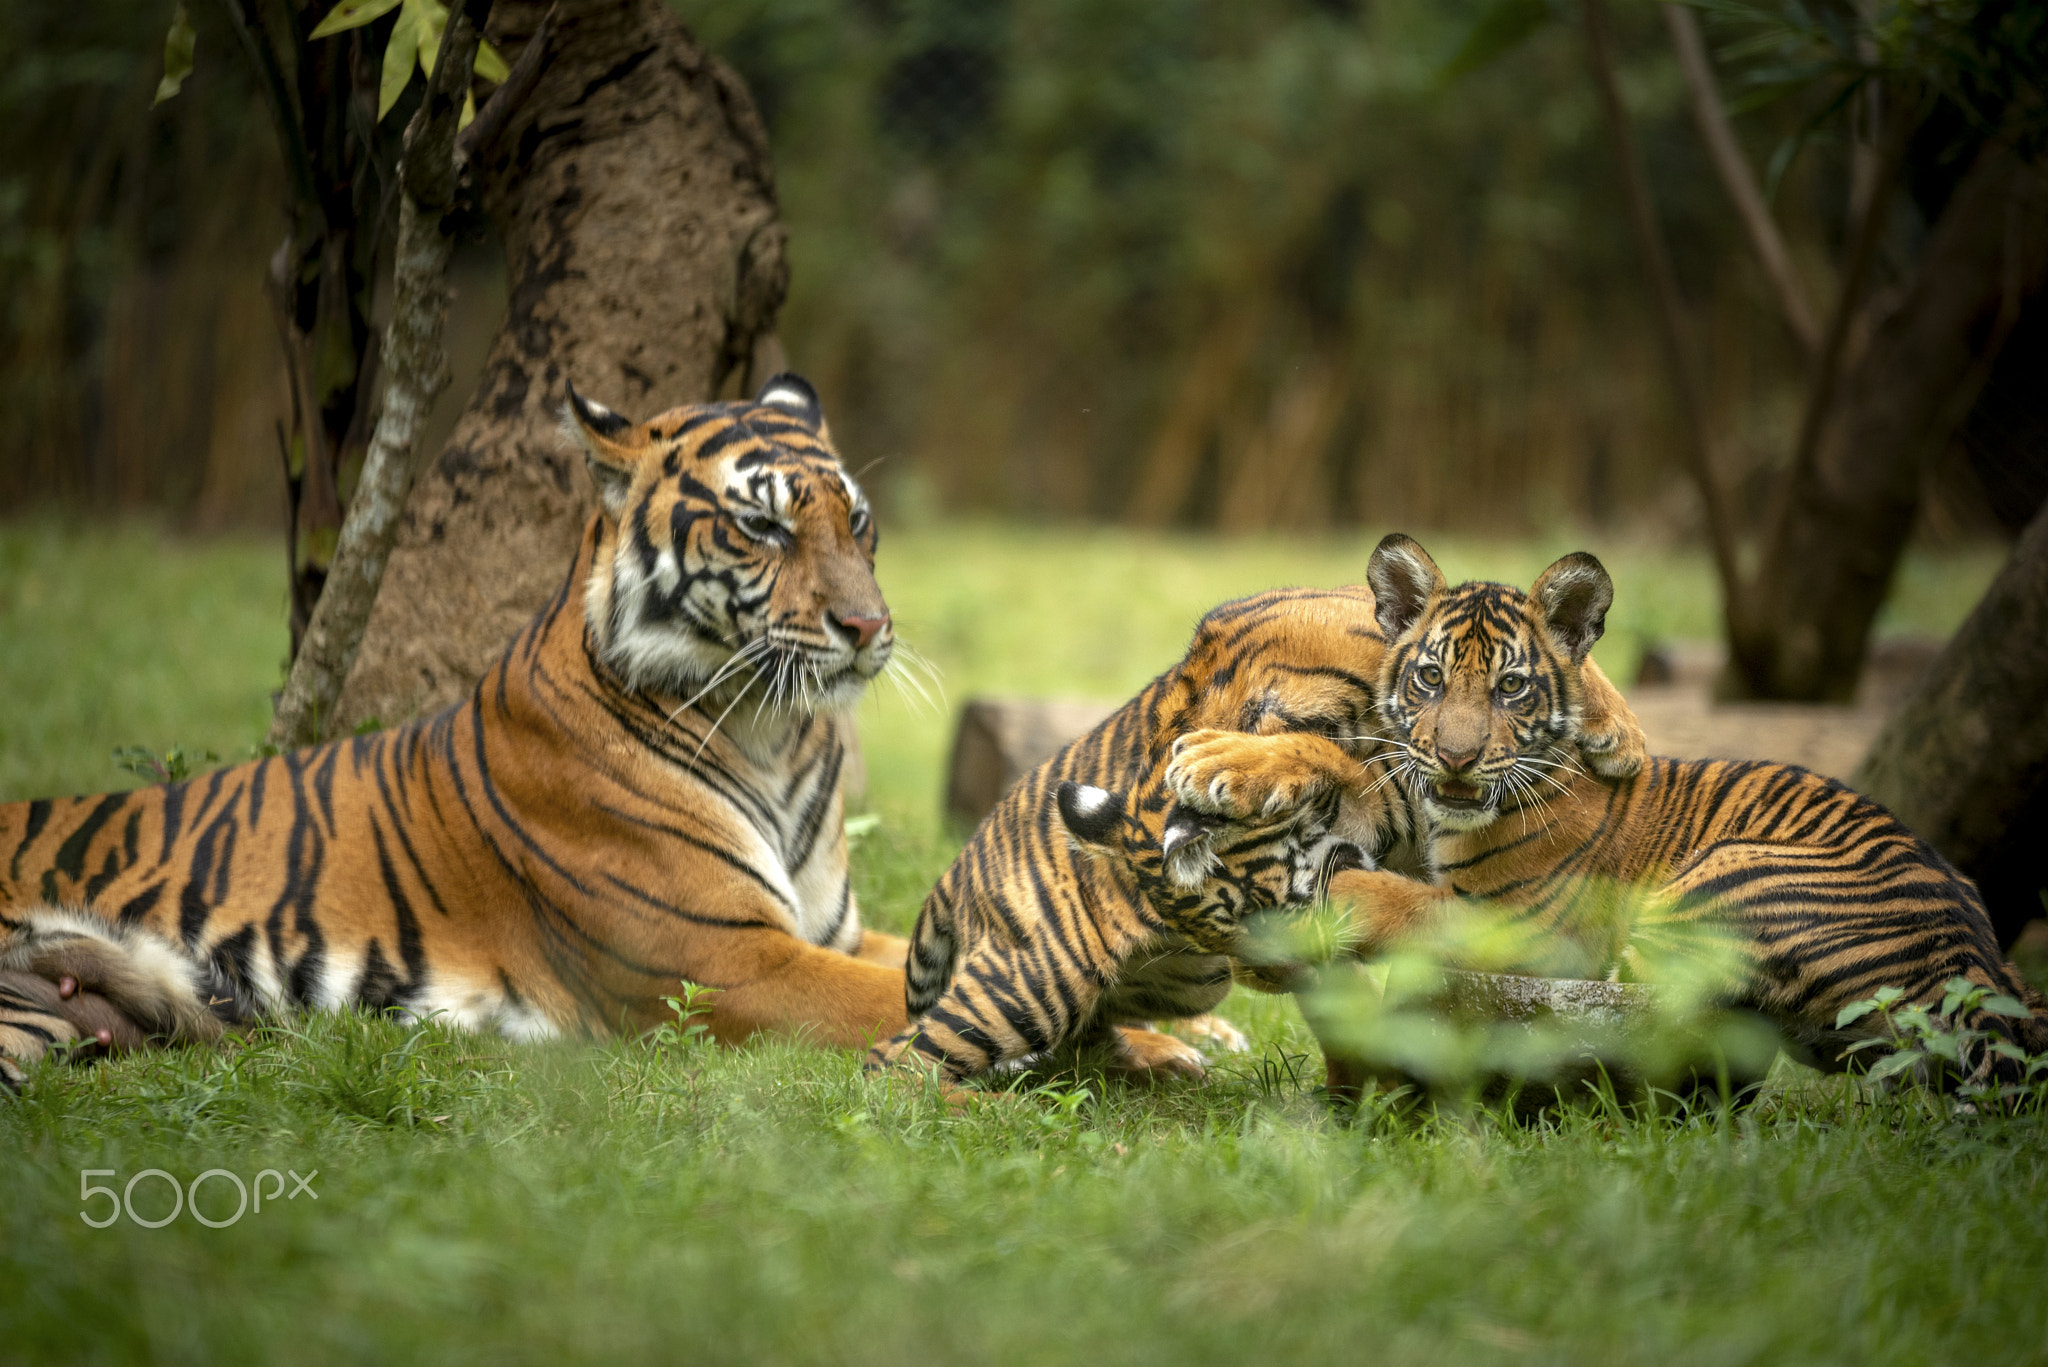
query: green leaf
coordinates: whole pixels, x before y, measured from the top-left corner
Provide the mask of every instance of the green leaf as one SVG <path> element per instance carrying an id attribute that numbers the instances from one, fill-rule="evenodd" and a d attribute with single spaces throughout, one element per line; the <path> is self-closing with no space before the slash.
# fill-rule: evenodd
<path id="1" fill-rule="evenodd" d="M 1873 1065 L 1866 1076 L 1871 1080 L 1880 1080 L 1908 1070 L 1923 1061 L 1925 1056 L 1920 1050 L 1903 1050 L 1888 1057 Z"/>
<path id="2" fill-rule="evenodd" d="M 1887 986 L 1877 989 L 1874 993 L 1872 999 L 1880 1006 L 1887 1006 L 1893 1002 L 1899 1000 L 1904 994 L 1903 989 L 1895 986 Z"/>
<path id="3" fill-rule="evenodd" d="M 421 74 L 430 78 L 438 59 L 439 47 L 445 30 L 448 14 L 446 6 L 438 0 L 404 0 L 405 10 L 415 16 L 415 25 L 418 35 L 418 63 Z"/>
<path id="4" fill-rule="evenodd" d="M 1926 1053 L 1960 1064 L 1960 1043 L 1956 1036 L 1945 1033 L 1930 1033 L 1925 1039 L 1923 1048 Z"/>
<path id="5" fill-rule="evenodd" d="M 408 4 L 401 12 L 388 39 L 380 75 L 379 104 L 377 117 L 380 122 L 386 117 L 408 85 L 418 58 L 419 32 L 416 10 Z"/>
<path id="6" fill-rule="evenodd" d="M 475 75 L 497 84 L 502 84 L 509 75 L 509 66 L 501 54 L 487 41 L 480 40 L 473 68 Z"/>
<path id="7" fill-rule="evenodd" d="M 1863 999 L 1844 1007 L 1838 1013 L 1835 1028 L 1840 1029 L 1878 1009 L 1879 1003 L 1874 999 Z"/>
<path id="8" fill-rule="evenodd" d="M 1985 1012 L 2002 1016 L 2021 1018 L 2027 1017 L 2032 1014 L 2025 1005 L 2013 997 L 2003 994 L 1993 994 L 1985 997 L 1978 1005 L 1979 1009 Z"/>
<path id="9" fill-rule="evenodd" d="M 1477 19 L 1454 54 L 1438 73 L 1438 85 L 1447 86 L 1461 78 L 1494 62 L 1520 45 L 1550 17 L 1551 11 L 1546 0 L 1493 0 Z"/>
<path id="10" fill-rule="evenodd" d="M 310 35 L 313 39 L 323 38 L 368 24 L 397 7 L 402 0 L 341 0 L 314 29 Z"/>
<path id="11" fill-rule="evenodd" d="M 185 3 L 178 0 L 165 38 L 164 55 L 164 72 L 156 91 L 152 105 L 158 105 L 176 96 L 193 70 L 196 38 Z"/>

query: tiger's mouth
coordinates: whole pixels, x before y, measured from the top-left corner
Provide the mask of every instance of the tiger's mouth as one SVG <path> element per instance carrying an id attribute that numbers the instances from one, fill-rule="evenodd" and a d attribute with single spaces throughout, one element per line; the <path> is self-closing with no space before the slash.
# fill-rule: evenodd
<path id="1" fill-rule="evenodd" d="M 1434 799 L 1442 805 L 1453 810 L 1470 812 L 1482 810 L 1492 805 L 1492 788 L 1449 778 L 1435 780 L 1432 786 Z"/>

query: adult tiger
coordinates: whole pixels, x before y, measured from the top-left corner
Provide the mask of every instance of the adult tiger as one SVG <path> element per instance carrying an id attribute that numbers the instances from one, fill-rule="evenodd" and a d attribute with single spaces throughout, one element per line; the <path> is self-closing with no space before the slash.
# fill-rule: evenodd
<path id="1" fill-rule="evenodd" d="M 1254 909 L 1312 900 L 1334 869 L 1377 861 L 1414 869 L 1423 856 L 1420 812 L 1401 787 L 1316 782 L 1313 793 L 1268 782 L 1241 822 L 1226 828 L 1176 806 L 1165 772 L 1179 738 L 1206 728 L 1229 728 L 1265 737 L 1266 753 L 1277 759 L 1299 742 L 1344 755 L 1359 773 L 1380 772 L 1390 762 L 1373 723 L 1374 683 L 1385 647 L 1371 590 L 1280 589 L 1223 605 L 1202 618 L 1186 656 L 1100 725 L 1019 780 L 989 814 L 926 900 L 914 931 L 905 981 L 910 1028 L 870 1052 L 871 1069 L 921 1057 L 954 1081 L 1032 1056 L 1068 1048 L 1095 1051 L 1110 1072 L 1200 1076 L 1203 1057 L 1190 1045 L 1132 1023 L 1205 1014 L 1229 991 L 1235 969 L 1253 987 L 1278 985 L 1237 963 L 1245 916 Z M 1623 772 L 1641 760 L 1641 735 L 1633 715 L 1597 669 L 1590 669 L 1581 743 L 1598 765 Z"/>
<path id="2" fill-rule="evenodd" d="M 783 374 L 747 402 L 684 406 L 638 425 L 570 391 L 564 427 L 581 445 L 601 499 L 561 589 L 462 703 L 428 720 L 137 791 L 0 805 L 0 1075 L 10 1082 L 49 1044 L 122 1025 L 192 1039 L 278 1006 L 387 1006 L 522 1038 L 642 1030 L 662 1019 L 680 979 L 713 986 L 708 1027 L 722 1041 L 761 1031 L 809 1032 L 822 1043 L 857 1047 L 902 1028 L 904 940 L 863 930 L 849 883 L 840 789 L 847 707 L 890 660 L 894 631 L 873 571 L 876 536 L 865 497 L 838 461 L 814 390 Z"/>
<path id="3" fill-rule="evenodd" d="M 1894 985 L 1908 1003 L 1937 1004 L 1954 977 L 2027 1003 L 2032 1015 L 2015 1018 L 1974 1009 L 1961 1020 L 2034 1052 L 2048 1051 L 2048 1006 L 2002 957 L 1976 887 L 1881 807 L 1835 781 L 1783 763 L 1651 759 L 1632 775 L 1599 779 L 1564 761 L 1577 733 L 1575 700 L 1593 684 L 1588 651 L 1601 635 L 1613 588 L 1605 568 L 1583 552 L 1555 562 L 1527 592 L 1483 581 L 1451 587 L 1420 545 L 1398 534 L 1382 541 L 1369 566 L 1380 626 L 1390 640 L 1377 679 L 1378 714 L 1427 815 L 1429 882 L 1382 870 L 1346 870 L 1329 880 L 1330 901 L 1347 908 L 1363 955 L 1427 932 L 1455 899 L 1472 899 L 1575 951 L 1583 970 L 1651 980 L 1704 966 L 1720 999 L 1770 1016 L 1821 1066 L 1843 1067 L 1842 1046 L 1880 1031 L 1876 1016 L 1838 1031 L 1840 1008 Z M 1297 737 L 1282 749 L 1256 737 L 1215 733 L 1189 737 L 1166 782 L 1178 798 L 1220 819 L 1272 821 L 1287 803 L 1360 781 L 1353 756 L 1327 741 Z M 2016 1081 L 2014 1061 L 1987 1050 L 1977 1066 Z"/>

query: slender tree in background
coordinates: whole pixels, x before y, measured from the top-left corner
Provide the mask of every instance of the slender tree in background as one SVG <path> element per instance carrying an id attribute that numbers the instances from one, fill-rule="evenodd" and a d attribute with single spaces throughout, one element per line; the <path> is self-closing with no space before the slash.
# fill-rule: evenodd
<path id="1" fill-rule="evenodd" d="M 1687 342 L 1684 309 L 1616 82 L 1604 0 L 1582 0 L 1589 54 L 1652 297 L 1723 593 L 1730 661 L 1720 686 L 1724 696 L 1846 702 L 1856 690 L 1870 633 L 1911 530 L 1927 473 L 1965 424 L 2023 310 L 2048 278 L 2048 203 L 2040 161 L 2048 17 L 2015 6 L 1810 9 L 1801 3 L 1768 12 L 1722 5 L 1755 31 L 1742 50 L 1782 86 L 1827 96 L 1822 111 L 1874 110 L 1869 137 L 1858 146 L 1846 246 L 1825 326 L 1817 326 L 1778 234 L 1730 131 L 1693 16 L 1677 4 L 1663 7 L 1701 137 L 1791 331 L 1809 356 L 1808 394 L 1792 452 L 1750 571 L 1741 562 L 1714 463 L 1699 365 Z M 1914 161 L 1944 192 L 1922 195 L 1926 240 L 1887 280 L 1880 271 Z"/>

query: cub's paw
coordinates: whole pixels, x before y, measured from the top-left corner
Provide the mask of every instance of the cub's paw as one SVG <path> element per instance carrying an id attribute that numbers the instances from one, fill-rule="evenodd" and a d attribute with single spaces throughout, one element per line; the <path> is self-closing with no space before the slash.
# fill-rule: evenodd
<path id="1" fill-rule="evenodd" d="M 1353 762 L 1328 740 L 1295 734 L 1266 736 L 1201 729 L 1176 739 L 1164 779 L 1175 798 L 1191 809 L 1237 822 L 1270 817 L 1297 806 L 1345 777 Z"/>
<path id="2" fill-rule="evenodd" d="M 1135 1026 L 1117 1026 L 1115 1039 L 1105 1064 L 1106 1070 L 1133 1084 L 1147 1085 L 1166 1080 L 1202 1081 L 1206 1075 L 1206 1061 L 1198 1049 L 1169 1035 Z"/>
<path id="3" fill-rule="evenodd" d="M 1578 741 L 1579 751 L 1595 773 L 1605 778 L 1628 778 L 1639 772 L 1648 754 L 1647 740 L 1631 707 L 1614 686 L 1589 662 L 1585 676 L 1586 690 Z"/>
<path id="4" fill-rule="evenodd" d="M 1198 1046 L 1207 1046 L 1214 1051 L 1231 1053 L 1248 1051 L 1249 1043 L 1244 1034 L 1228 1021 L 1216 1015 L 1206 1013 L 1172 1021 L 1167 1024 L 1167 1031 L 1176 1037 Z"/>

